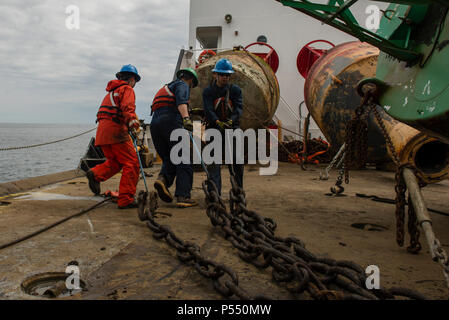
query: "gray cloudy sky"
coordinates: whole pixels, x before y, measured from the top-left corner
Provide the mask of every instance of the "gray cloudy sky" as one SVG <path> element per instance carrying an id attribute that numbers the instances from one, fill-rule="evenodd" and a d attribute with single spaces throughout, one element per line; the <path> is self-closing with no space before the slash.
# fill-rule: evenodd
<path id="1" fill-rule="evenodd" d="M 177 61 L 179 50 L 188 44 L 188 26 L 189 0 L 94 0 L 65 1 L 57 0 L 2 0 L 0 4 L 0 72 L 2 76 L 0 111 L 0 122 L 81 123 L 94 123 L 99 104 L 105 95 L 105 87 L 122 65 L 130 63 L 135 65 L 143 78 L 135 87 L 138 117 L 149 120 L 149 106 L 156 92 L 162 84 L 171 80 Z M 80 30 L 69 30 L 66 26 L 66 7 L 75 4 L 80 10 Z"/>

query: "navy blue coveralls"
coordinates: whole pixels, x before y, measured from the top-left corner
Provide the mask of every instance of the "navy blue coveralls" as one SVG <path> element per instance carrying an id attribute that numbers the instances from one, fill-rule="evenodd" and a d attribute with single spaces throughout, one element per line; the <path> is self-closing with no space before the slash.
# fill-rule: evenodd
<path id="1" fill-rule="evenodd" d="M 204 89 L 203 94 L 203 100 L 205 115 L 208 124 L 207 127 L 210 128 L 220 129 L 216 123 L 216 120 L 225 121 L 232 120 L 233 124 L 232 129 L 237 129 L 239 126 L 240 118 L 243 112 L 242 105 L 243 101 L 241 88 L 236 85 L 232 84 L 221 88 L 217 86 L 215 80 L 211 85 Z M 213 165 L 210 165 L 208 169 L 211 179 L 216 185 L 220 194 L 221 194 L 221 167 L 218 163 Z M 228 165 L 229 173 L 233 169 L 236 182 L 237 182 L 238 186 L 243 187 L 243 180 L 244 164 L 235 164 L 235 156 L 234 158 L 234 164 Z M 218 99 L 227 97 L 226 96 L 229 89 L 229 99 L 232 110 L 226 107 L 226 102 L 222 100 L 220 104 Z M 225 154 L 224 145 L 224 135 L 222 132 L 223 150 L 223 155 Z M 234 148 L 234 156 L 235 154 L 235 146 Z"/>
<path id="2" fill-rule="evenodd" d="M 170 152 L 173 146 L 179 142 L 170 140 L 170 136 L 172 131 L 179 128 L 183 128 L 182 118 L 177 108 L 180 104 L 189 104 L 190 90 L 188 84 L 183 81 L 178 79 L 168 84 L 168 88 L 175 98 L 175 105 L 169 105 L 158 108 L 154 111 L 150 126 L 151 135 L 156 150 L 163 162 L 160 174 L 164 176 L 167 183 L 166 187 L 169 188 L 173 183 L 176 177 L 176 184 L 175 197 L 183 197 L 190 198 L 193 181 L 193 169 L 191 164 L 185 164 L 181 163 L 177 165 L 173 164 L 170 158 Z"/>

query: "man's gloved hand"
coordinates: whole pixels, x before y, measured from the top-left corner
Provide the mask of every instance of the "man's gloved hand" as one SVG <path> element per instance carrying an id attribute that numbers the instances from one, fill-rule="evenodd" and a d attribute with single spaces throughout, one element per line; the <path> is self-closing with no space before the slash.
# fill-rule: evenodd
<path id="1" fill-rule="evenodd" d="M 193 124 L 191 119 L 189 118 L 191 117 L 187 117 L 183 118 L 183 126 L 186 130 L 191 131 L 193 131 Z"/>
<path id="2" fill-rule="evenodd" d="M 129 128 L 129 132 L 135 140 L 136 139 L 137 139 L 139 135 L 140 129 L 141 128 L 131 128 L 130 130 Z"/>
<path id="3" fill-rule="evenodd" d="M 128 124 L 128 128 L 131 129 L 139 129 L 140 131 L 140 124 L 138 120 L 136 119 L 131 120 Z"/>
<path id="4" fill-rule="evenodd" d="M 225 131 L 223 130 L 228 129 L 232 128 L 232 120 L 226 121 L 226 122 L 218 120 L 217 119 L 216 123 L 220 130 L 221 131 Z"/>
<path id="5" fill-rule="evenodd" d="M 219 130 L 222 131 L 224 131 L 225 127 L 225 126 L 224 122 L 217 120 L 216 122 L 216 126 L 217 125 Z"/>
<path id="6" fill-rule="evenodd" d="M 129 131 L 134 138 L 134 139 L 138 139 L 137 138 L 141 130 L 140 127 L 139 121 L 135 119 L 133 120 L 131 120 L 128 125 Z"/>

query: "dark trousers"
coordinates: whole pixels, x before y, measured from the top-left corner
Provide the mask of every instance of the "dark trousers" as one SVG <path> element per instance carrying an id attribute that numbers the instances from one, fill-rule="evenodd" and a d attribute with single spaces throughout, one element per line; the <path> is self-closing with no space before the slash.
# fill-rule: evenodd
<path id="1" fill-rule="evenodd" d="M 221 176 L 221 165 L 217 164 L 212 164 L 208 166 L 208 171 L 211 179 L 215 184 L 217 187 L 220 196 L 221 194 L 222 183 Z M 227 165 L 229 170 L 230 175 L 232 174 L 231 172 L 231 168 L 233 169 L 234 173 L 235 180 L 238 186 L 243 188 L 243 181 L 244 165 L 242 164 L 233 164 L 231 165 Z M 209 187 L 209 191 L 212 191 L 211 187 Z"/>
<path id="2" fill-rule="evenodd" d="M 179 128 L 183 128 L 181 116 L 175 107 L 163 107 L 154 111 L 150 127 L 151 134 L 155 148 L 162 160 L 162 168 L 159 174 L 165 177 L 167 184 L 167 188 L 171 186 L 176 178 L 176 184 L 175 197 L 191 197 L 191 193 L 193 181 L 193 169 L 191 164 L 185 164 L 181 163 L 177 165 L 173 164 L 170 158 L 170 152 L 173 146 L 177 144 L 177 141 L 170 141 L 170 135 L 172 131 Z"/>

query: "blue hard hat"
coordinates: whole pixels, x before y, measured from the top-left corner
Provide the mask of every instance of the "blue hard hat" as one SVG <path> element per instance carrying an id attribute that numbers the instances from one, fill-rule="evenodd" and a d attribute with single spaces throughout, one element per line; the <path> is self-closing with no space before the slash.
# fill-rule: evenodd
<path id="1" fill-rule="evenodd" d="M 216 63 L 215 68 L 211 71 L 214 72 L 219 73 L 230 74 L 234 73 L 233 66 L 232 68 L 232 63 L 227 59 L 226 58 L 222 58 Z"/>
<path id="2" fill-rule="evenodd" d="M 118 78 L 120 73 L 123 72 L 128 72 L 132 73 L 136 75 L 136 82 L 140 81 L 141 78 L 137 71 L 136 67 L 130 64 L 122 66 L 121 70 L 116 74 L 117 79 Z"/>

